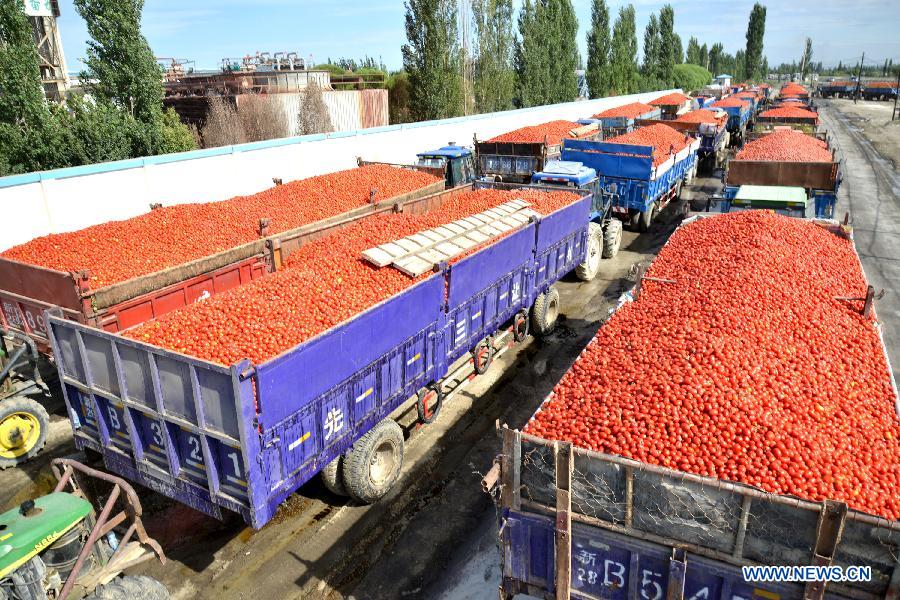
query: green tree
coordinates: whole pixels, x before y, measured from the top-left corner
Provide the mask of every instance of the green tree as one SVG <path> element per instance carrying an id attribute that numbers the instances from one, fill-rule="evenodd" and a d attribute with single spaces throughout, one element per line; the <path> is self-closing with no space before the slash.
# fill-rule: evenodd
<path id="1" fill-rule="evenodd" d="M 549 61 L 551 86 L 550 103 L 567 102 L 574 100 L 578 95 L 578 84 L 576 72 L 579 60 L 577 40 L 578 23 L 576 14 L 571 0 L 544 0 L 546 5 L 544 26 L 553 34 L 552 41 L 546 49 Z"/>
<path id="2" fill-rule="evenodd" d="M 533 106 L 573 100 L 578 94 L 575 70 L 578 60 L 577 39 L 577 20 L 570 0 L 525 0 L 519 14 L 519 40 L 516 46 L 515 61 L 520 102 L 522 106 Z"/>
<path id="3" fill-rule="evenodd" d="M 711 73 L 699 65 L 691 64 L 681 64 L 674 67 L 674 87 L 680 88 L 685 91 L 694 91 L 699 90 L 709 84 L 712 77 Z"/>
<path id="4" fill-rule="evenodd" d="M 391 124 L 409 123 L 412 119 L 409 106 L 410 88 L 408 76 L 405 71 L 399 71 L 390 75 L 387 86 L 388 90 L 389 115 Z"/>
<path id="5" fill-rule="evenodd" d="M 659 33 L 659 24 L 656 14 L 651 14 L 644 32 L 643 61 L 641 69 L 641 87 L 642 91 L 649 91 L 658 89 L 662 83 L 657 79 L 661 69 L 659 64 L 660 56 L 660 47 L 661 41 Z"/>
<path id="6" fill-rule="evenodd" d="M 734 67 L 734 72 L 739 73 L 746 74 L 746 65 L 745 52 L 742 50 L 738 50 L 735 54 L 733 61 Z M 740 80 L 746 79 L 739 76 L 735 75 Z"/>
<path id="7" fill-rule="evenodd" d="M 515 73 L 513 67 L 513 54 L 515 42 L 513 27 L 513 7 L 512 0 L 474 0 L 472 4 L 473 18 L 477 43 L 474 65 L 474 86 L 476 109 L 480 112 L 495 112 L 512 108 L 515 91 Z"/>
<path id="8" fill-rule="evenodd" d="M 99 103 L 108 102 L 124 111 L 143 126 L 133 131 L 132 146 L 134 155 L 156 154 L 194 149 L 193 139 L 188 129 L 171 115 L 166 116 L 162 103 L 164 93 L 160 69 L 149 46 L 140 29 L 143 0 L 74 0 L 75 8 L 86 23 L 88 32 L 92 39 L 88 43 L 86 69 L 82 76 L 93 98 Z"/>
<path id="9" fill-rule="evenodd" d="M 636 30 L 636 22 L 634 6 L 630 5 L 620 7 L 612 33 L 612 44 L 610 58 L 610 70 L 613 94 L 630 94 L 638 91 L 638 71 L 637 58 L 638 44 Z"/>
<path id="10" fill-rule="evenodd" d="M 713 74 L 715 76 L 723 73 L 724 67 L 722 63 L 722 59 L 724 51 L 724 46 L 720 43 L 714 43 L 711 47 L 708 54 L 709 69 Z"/>
<path id="11" fill-rule="evenodd" d="M 540 0 L 525 0 L 520 10 L 518 21 L 519 38 L 514 53 L 514 61 L 517 77 L 517 85 L 520 104 L 525 107 L 547 104 L 549 100 L 548 85 L 549 63 L 544 50 L 550 39 L 549 33 L 542 26 L 544 6 Z"/>
<path id="12" fill-rule="evenodd" d="M 598 98 L 608 96 L 613 86 L 613 83 L 610 76 L 611 46 L 609 11 L 605 0 L 592 0 L 592 12 L 591 27 L 587 35 L 587 45 L 588 59 L 586 75 L 591 97 Z"/>
<path id="13" fill-rule="evenodd" d="M 403 45 L 402 50 L 404 69 L 408 74 L 410 86 L 410 110 L 414 120 L 437 119 L 456 116 L 462 113 L 463 102 L 461 70 L 461 57 L 458 39 L 456 2 L 452 0 L 407 0 L 405 22 L 408 43 Z"/>
<path id="14" fill-rule="evenodd" d="M 681 64 L 685 63 L 683 43 L 679 34 L 675 33 L 673 36 L 674 44 L 673 42 L 674 52 L 675 65 Z"/>
<path id="15" fill-rule="evenodd" d="M 805 79 L 806 75 L 810 70 L 810 64 L 812 60 L 813 53 L 812 46 L 812 40 L 808 36 L 805 40 L 804 50 L 800 62 L 800 66 L 801 80 Z"/>
<path id="16" fill-rule="evenodd" d="M 701 48 L 697 39 L 693 35 L 689 39 L 686 52 L 686 63 L 704 66 L 700 56 Z"/>
<path id="17" fill-rule="evenodd" d="M 672 87 L 674 79 L 674 66 L 682 61 L 679 57 L 681 53 L 681 42 L 674 30 L 674 11 L 671 5 L 667 4 L 660 9 L 659 24 L 658 66 L 657 77 L 660 84 L 665 87 Z"/>
<path id="18" fill-rule="evenodd" d="M 699 61 L 697 64 L 704 67 L 704 68 L 709 69 L 709 53 L 706 42 L 699 48 Z"/>
<path id="19" fill-rule="evenodd" d="M 746 36 L 746 48 L 744 54 L 743 71 L 740 73 L 734 73 L 736 77 L 744 79 L 756 79 L 760 77 L 760 71 L 763 48 L 763 41 L 765 29 L 766 9 L 762 4 L 755 3 L 750 14 Z"/>

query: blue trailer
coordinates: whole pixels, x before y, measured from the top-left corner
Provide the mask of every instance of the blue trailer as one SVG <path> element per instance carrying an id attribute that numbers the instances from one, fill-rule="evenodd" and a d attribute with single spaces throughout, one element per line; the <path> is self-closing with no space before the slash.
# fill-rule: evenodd
<path id="1" fill-rule="evenodd" d="M 606 117 L 594 117 L 585 119 L 581 119 L 577 122 L 584 125 L 593 124 L 597 124 L 602 131 L 603 139 L 606 139 L 627 133 L 633 130 L 637 125 L 637 121 L 641 119 L 657 119 L 661 118 L 661 108 L 655 107 L 645 113 L 631 117 L 624 116 Z"/>
<path id="2" fill-rule="evenodd" d="M 570 443 L 547 440 L 503 428 L 503 454 L 482 482 L 486 491 L 493 492 L 498 506 L 502 573 L 500 598 L 511 599 L 517 594 L 550 599 L 635 599 L 720 600 L 895 599 L 900 593 L 900 523 L 859 512 L 833 501 L 814 502 L 768 493 L 755 488 L 574 447 Z M 860 578 L 870 575 L 867 581 L 792 583 L 765 582 L 746 578 L 742 568 L 762 565 L 864 567 Z"/>
<path id="3" fill-rule="evenodd" d="M 852 82 L 827 82 L 819 85 L 817 89 L 819 95 L 824 98 L 835 97 L 852 97 L 856 89 L 856 83 Z"/>
<path id="4" fill-rule="evenodd" d="M 574 203 L 519 226 L 495 242 L 452 264 L 441 263 L 434 273 L 392 297 L 259 365 L 246 360 L 223 366 L 67 320 L 54 310 L 45 314 L 77 448 L 99 453 L 108 470 L 220 519 L 224 510 L 238 513 L 255 529 L 272 519 L 280 503 L 319 472 L 329 488 L 368 503 L 383 495 L 397 479 L 403 456 L 403 433 L 389 416 L 396 408 L 414 401 L 421 421 L 433 421 L 443 401 L 442 379 L 456 363 L 472 360 L 476 369 L 490 365 L 496 338 L 523 340 L 531 328 L 539 333 L 553 326 L 560 304 L 554 283 L 585 260 L 592 197 L 587 195 Z"/>
<path id="5" fill-rule="evenodd" d="M 741 144 L 748 124 L 751 119 L 751 111 L 748 103 L 743 103 L 739 106 L 720 106 L 712 105 L 713 108 L 719 108 L 725 111 L 729 116 L 726 126 L 731 135 L 731 139 L 734 144 Z"/>
<path id="6" fill-rule="evenodd" d="M 743 185 L 739 186 L 726 186 L 721 196 L 710 196 L 705 210 L 725 213 L 734 211 L 762 209 L 771 210 L 780 214 L 801 218 L 833 218 L 836 199 L 836 193 L 816 190 L 810 195 L 801 187 L 757 185 Z"/>
<path id="7" fill-rule="evenodd" d="M 603 142 L 593 142 L 577 140 L 564 140 L 562 152 L 562 160 L 579 162 L 596 170 L 601 189 L 612 197 L 612 213 L 624 222 L 638 226 L 641 231 L 647 231 L 655 216 L 670 202 L 679 196 L 682 185 L 691 181 L 696 172 L 700 140 L 694 140 L 679 152 L 660 165 L 653 166 L 653 147 Z"/>

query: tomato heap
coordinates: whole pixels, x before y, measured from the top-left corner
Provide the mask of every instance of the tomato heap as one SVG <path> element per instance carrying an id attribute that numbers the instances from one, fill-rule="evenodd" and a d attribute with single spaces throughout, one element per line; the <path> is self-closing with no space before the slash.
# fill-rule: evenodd
<path id="1" fill-rule="evenodd" d="M 731 96 L 714 102 L 711 106 L 720 108 L 737 107 L 749 107 L 749 101 L 750 100 L 733 96 Z"/>
<path id="2" fill-rule="evenodd" d="M 573 138 L 572 131 L 581 127 L 580 123 L 564 120 L 556 120 L 533 126 L 526 126 L 494 137 L 486 141 L 493 142 L 539 143 L 546 141 L 548 145 L 558 145 L 566 138 Z"/>
<path id="3" fill-rule="evenodd" d="M 808 90 L 804 86 L 794 83 L 787 83 L 781 88 L 780 95 L 784 96 L 789 95 L 804 95 L 808 94 Z"/>
<path id="4" fill-rule="evenodd" d="M 291 182 L 250 196 L 241 196 L 223 201 L 162 207 L 131 219 L 105 223 L 74 232 L 44 236 L 2 252 L 3 257 L 65 272 L 89 270 L 91 288 L 96 289 L 224 251 L 259 238 L 258 227 L 260 218 L 270 218 L 269 233 L 274 234 L 353 210 L 369 203 L 371 190 L 376 190 L 376 201 L 411 192 L 438 181 L 436 177 L 425 173 L 384 165 L 372 165 Z"/>
<path id="5" fill-rule="evenodd" d="M 812 119 L 818 119 L 818 115 L 811 111 L 795 106 L 790 106 L 786 105 L 781 107 L 770 109 L 765 111 L 760 114 L 761 117 L 797 118 Z"/>
<path id="6" fill-rule="evenodd" d="M 401 213 L 367 217 L 301 247 L 288 258 L 283 269 L 266 277 L 164 315 L 159 319 L 126 331 L 124 335 L 227 366 L 247 357 L 258 364 L 336 325 L 407 288 L 417 282 L 391 267 L 375 268 L 359 257 L 364 250 L 489 209 L 517 198 L 525 198 L 539 213 L 548 214 L 575 201 L 579 196 L 569 192 L 474 190 L 447 200 L 440 208 L 421 215 Z M 430 272 L 419 279 L 432 276 Z"/>
<path id="7" fill-rule="evenodd" d="M 727 115 L 706 109 L 700 109 L 685 113 L 677 117 L 675 120 L 679 122 L 694 123 L 704 123 L 722 125 L 727 119 Z"/>
<path id="8" fill-rule="evenodd" d="M 650 113 L 656 109 L 652 106 L 636 102 L 608 109 L 592 116 L 596 119 L 621 117 L 628 118 L 635 118 Z"/>
<path id="9" fill-rule="evenodd" d="M 817 138 L 799 131 L 785 128 L 776 130 L 748 143 L 735 155 L 735 160 L 779 161 L 802 162 L 832 162 L 833 158 L 826 141 Z"/>
<path id="10" fill-rule="evenodd" d="M 657 123 L 649 126 L 640 127 L 628 133 L 608 139 L 606 142 L 613 143 L 646 146 L 653 146 L 653 152 L 654 166 L 657 166 L 669 158 L 670 153 L 680 151 L 693 141 L 691 137 L 665 124 Z"/>
<path id="11" fill-rule="evenodd" d="M 828 498 L 845 501 L 853 508 L 894 520 L 900 517 L 900 429 L 888 365 L 875 323 L 861 314 L 861 304 L 835 298 L 865 296 L 866 281 L 851 242 L 811 222 L 762 211 L 749 211 L 707 218 L 679 229 L 659 253 L 647 276 L 675 282 L 645 280 L 639 298 L 618 310 L 602 328 L 525 429 L 528 433 L 683 471 L 753 485 L 767 491 L 819 501 Z"/>
<path id="12" fill-rule="evenodd" d="M 651 101 L 650 104 L 654 106 L 669 106 L 682 104 L 691 100 L 691 98 L 681 93 L 670 93 Z"/>

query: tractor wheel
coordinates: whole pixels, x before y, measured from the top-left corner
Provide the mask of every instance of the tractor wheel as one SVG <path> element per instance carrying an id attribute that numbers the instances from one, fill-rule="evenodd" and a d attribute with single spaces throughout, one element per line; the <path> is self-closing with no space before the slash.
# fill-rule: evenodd
<path id="1" fill-rule="evenodd" d="M 38 454 L 45 445 L 49 426 L 49 417 L 43 406 L 34 400 L 22 397 L 14 397 L 0 402 L 0 469 L 4 469 L 21 464 Z"/>
<path id="2" fill-rule="evenodd" d="M 560 299 L 558 291 L 555 287 L 551 287 L 547 292 L 538 296 L 535 301 L 532 307 L 532 328 L 535 334 L 539 336 L 546 336 L 553 330 L 559 313 L 559 307 Z"/>
<path id="3" fill-rule="evenodd" d="M 589 224 L 587 243 L 587 251 L 585 261 L 576 267 L 575 273 L 578 278 L 583 281 L 590 281 L 598 274 L 603 251 L 603 234 L 601 225 L 593 222 Z"/>
<path id="4" fill-rule="evenodd" d="M 121 576 L 104 585 L 98 586 L 84 600 L 166 600 L 170 598 L 169 590 L 158 580 L 145 576 Z"/>
<path id="5" fill-rule="evenodd" d="M 323 483 L 328 490 L 332 493 L 339 496 L 347 496 L 347 492 L 343 482 L 343 456 L 338 456 L 322 469 L 320 474 Z"/>
<path id="6" fill-rule="evenodd" d="M 623 234 L 623 223 L 617 219 L 610 219 L 603 233 L 603 258 L 612 258 L 616 256 L 620 248 Z"/>
<path id="7" fill-rule="evenodd" d="M 358 440 L 354 444 L 345 456 L 343 471 L 343 479 L 346 490 L 351 497 L 361 503 L 368 504 L 376 501 L 385 495 L 399 477 L 402 465 L 404 452 L 404 437 L 400 426 L 392 419 L 385 419 L 376 425 Z"/>
<path id="8" fill-rule="evenodd" d="M 640 232 L 643 233 L 648 232 L 657 213 L 657 206 L 655 202 L 646 210 L 641 212 L 640 214 L 638 226 Z"/>

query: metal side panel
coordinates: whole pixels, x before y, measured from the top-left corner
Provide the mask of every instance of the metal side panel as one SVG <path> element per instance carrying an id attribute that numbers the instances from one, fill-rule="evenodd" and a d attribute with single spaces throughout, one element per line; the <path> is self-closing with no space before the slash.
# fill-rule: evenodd
<path id="1" fill-rule="evenodd" d="M 662 600 L 663 598 L 748 600 L 754 598 L 765 598 L 773 600 L 801 600 L 804 592 L 803 584 L 783 583 L 752 584 L 745 581 L 740 567 L 689 553 L 680 553 L 669 546 L 648 542 L 600 528 L 580 523 L 572 524 L 571 597 L 578 599 L 628 600 L 638 598 Z M 521 582 L 552 595 L 555 587 L 554 519 L 549 516 L 514 510 L 504 510 L 501 538 L 504 586 Z M 837 599 L 846 597 L 834 592 L 826 592 L 825 598 Z"/>
<path id="2" fill-rule="evenodd" d="M 540 253 L 535 258 L 535 288 L 537 292 L 542 293 L 553 284 L 577 267 L 585 259 L 587 248 L 587 222 L 585 221 L 579 229 L 571 233 Z"/>
<path id="3" fill-rule="evenodd" d="M 427 383 L 440 379 L 446 373 L 446 363 L 440 360 L 439 333 L 443 326 L 443 315 L 421 331 L 415 333 L 323 393 L 282 421 L 264 431 L 264 448 L 261 459 L 266 475 L 266 504 L 253 527 L 259 527 L 274 516 L 280 503 L 334 459 L 345 452 L 356 441 L 405 402 Z"/>
<path id="4" fill-rule="evenodd" d="M 448 308 L 452 311 L 462 304 L 470 301 L 478 294 L 505 276 L 533 259 L 535 239 L 535 224 L 531 223 L 452 265 L 449 272 Z"/>
<path id="5" fill-rule="evenodd" d="M 445 288 L 444 274 L 436 274 L 308 341 L 258 366 L 260 421 L 263 430 L 268 430 L 293 415 L 312 401 L 370 365 L 374 361 L 441 319 Z"/>
<path id="6" fill-rule="evenodd" d="M 252 485 L 259 469 L 254 469 L 259 443 L 252 424 L 255 414 L 252 383 L 239 375 L 250 367 L 248 362 L 230 368 L 189 357 L 83 325 L 46 313 L 47 323 L 77 447 L 89 447 L 103 454 L 106 466 L 117 473 L 214 516 L 220 516 L 223 507 L 248 516 L 253 506 Z"/>
<path id="7" fill-rule="evenodd" d="M 542 253 L 577 231 L 586 228 L 590 220 L 592 196 L 587 195 L 575 202 L 541 218 L 537 226 L 536 246 L 535 250 L 536 254 Z"/>

